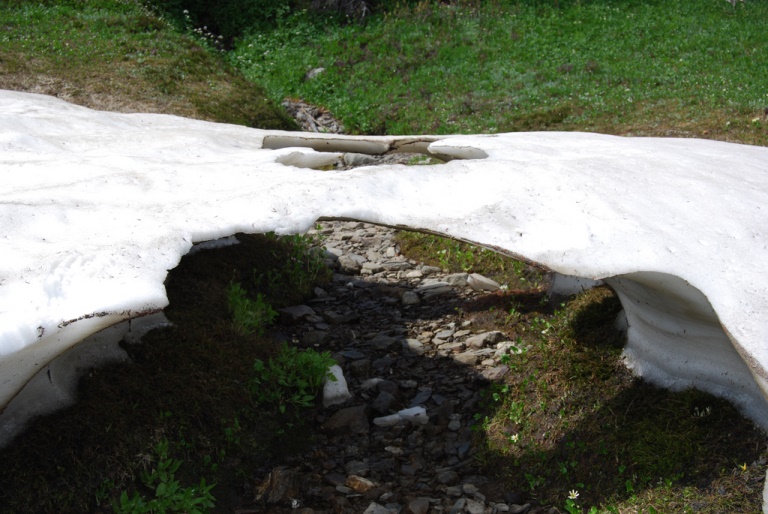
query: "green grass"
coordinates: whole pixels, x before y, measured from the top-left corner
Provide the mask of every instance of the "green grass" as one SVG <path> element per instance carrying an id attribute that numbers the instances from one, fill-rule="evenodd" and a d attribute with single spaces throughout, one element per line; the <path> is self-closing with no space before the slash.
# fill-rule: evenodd
<path id="1" fill-rule="evenodd" d="M 403 253 L 413 259 L 424 262 L 428 262 L 443 269 L 472 273 L 480 273 L 512 290 L 538 288 L 543 285 L 544 273 L 540 269 L 518 260 L 511 259 L 486 248 L 481 248 L 467 243 L 426 234 L 411 232 L 400 232 L 396 237 Z"/>
<path id="2" fill-rule="evenodd" d="M 296 125 L 265 96 L 263 89 L 245 79 L 199 40 L 179 32 L 176 27 L 133 0 L 96 0 L 49 2 L 11 1 L 0 1 L 0 88 L 53 95 L 78 104 L 97 109 L 128 112 L 157 112 L 265 128 L 292 129 Z"/>
<path id="3" fill-rule="evenodd" d="M 626 2 L 607 1 L 561 2 L 558 9 L 548 2 L 486 2 L 479 9 L 427 2 L 369 21 L 367 25 L 321 26 L 300 15 L 272 32 L 256 34 L 240 41 L 230 59 L 251 79 L 264 85 L 272 98 L 297 97 L 325 106 L 341 118 L 348 130 L 359 133 L 478 133 L 529 130 L 582 130 L 632 134 L 703 136 L 766 144 L 764 109 L 768 104 L 763 70 L 768 68 L 768 33 L 763 29 L 768 7 L 764 2 L 747 2 L 734 8 L 723 0 Z M 326 70 L 313 80 L 303 80 L 304 73 L 319 66 Z"/>

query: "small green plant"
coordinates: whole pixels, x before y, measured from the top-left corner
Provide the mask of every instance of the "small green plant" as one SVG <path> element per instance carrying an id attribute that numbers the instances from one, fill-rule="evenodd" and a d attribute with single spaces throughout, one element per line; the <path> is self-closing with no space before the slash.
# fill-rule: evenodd
<path id="1" fill-rule="evenodd" d="M 115 481 L 111 479 L 107 479 L 100 483 L 95 493 L 96 504 L 100 505 L 106 501 L 108 503 L 110 499 L 111 495 L 115 488 Z"/>
<path id="2" fill-rule="evenodd" d="M 227 424 L 226 419 L 221 421 L 226 424 L 224 431 L 225 437 L 227 444 L 231 446 L 240 444 L 240 435 L 242 432 L 242 428 L 239 421 L 238 417 L 235 417 L 231 426 Z"/>
<path id="3" fill-rule="evenodd" d="M 272 324 L 277 316 L 277 312 L 272 307 L 265 299 L 261 293 L 257 294 L 256 299 L 252 300 L 248 297 L 246 292 L 239 283 L 232 282 L 229 286 L 227 293 L 229 309 L 232 315 L 233 324 L 236 331 L 243 335 L 249 335 L 255 333 L 262 337 L 265 329 Z"/>
<path id="4" fill-rule="evenodd" d="M 566 511 L 570 514 L 582 514 L 585 512 L 577 503 L 579 495 L 578 490 L 570 490 L 564 507 Z M 598 514 L 598 507 L 593 506 L 585 513 L 590 514 Z"/>
<path id="5" fill-rule="evenodd" d="M 527 473 L 525 475 L 526 480 L 528 483 L 529 491 L 534 491 L 538 487 L 544 484 L 546 481 L 544 477 Z"/>
<path id="6" fill-rule="evenodd" d="M 453 240 L 444 240 L 444 247 L 436 252 L 436 257 L 441 268 L 446 269 L 454 269 L 458 268 L 465 272 L 472 272 L 475 265 L 478 255 L 483 256 L 492 254 L 489 250 L 479 248 Z"/>
<path id="7" fill-rule="evenodd" d="M 198 487 L 183 488 L 175 478 L 175 474 L 183 462 L 169 457 L 167 440 L 162 440 L 154 447 L 158 457 L 156 468 L 141 473 L 142 484 L 155 491 L 155 497 L 148 501 L 136 491 L 131 498 L 125 490 L 121 495 L 119 502 L 112 506 L 117 514 L 156 514 L 175 513 L 202 514 L 207 512 L 215 506 L 215 498 L 210 492 L 216 484 L 207 485 L 203 477 Z"/>
<path id="8" fill-rule="evenodd" d="M 296 348 L 284 345 L 275 357 L 270 358 L 266 364 L 262 360 L 256 359 L 253 367 L 255 374 L 249 385 L 250 391 L 257 403 L 264 405 L 276 405 L 281 413 L 285 413 L 288 406 L 303 408 L 311 407 L 315 398 L 322 387 L 326 378 L 335 382 L 335 376 L 328 370 L 335 363 L 329 352 L 318 352 L 311 350 L 300 351 Z"/>
<path id="9" fill-rule="evenodd" d="M 287 262 L 285 264 L 285 274 L 287 275 L 289 283 L 300 290 L 309 288 L 320 278 L 328 273 L 328 268 L 324 261 L 322 252 L 318 251 L 316 238 L 309 235 L 296 234 L 291 236 L 284 236 L 279 239 L 289 247 L 289 254 Z"/>
<path id="10" fill-rule="evenodd" d="M 253 283 L 256 288 L 265 292 L 274 304 L 279 306 L 291 304 L 310 294 L 312 288 L 316 283 L 321 282 L 329 275 L 329 269 L 324 261 L 322 252 L 317 248 L 317 239 L 311 236 L 298 234 L 287 236 L 279 236 L 271 233 L 266 236 L 280 245 L 273 251 L 273 257 L 279 261 L 280 265 L 265 272 L 254 268 L 253 275 Z"/>
<path id="11" fill-rule="evenodd" d="M 580 493 L 576 490 L 571 490 L 568 495 L 565 506 L 565 510 L 570 514 L 581 514 L 582 511 L 580 507 L 578 507 L 577 500 Z"/>

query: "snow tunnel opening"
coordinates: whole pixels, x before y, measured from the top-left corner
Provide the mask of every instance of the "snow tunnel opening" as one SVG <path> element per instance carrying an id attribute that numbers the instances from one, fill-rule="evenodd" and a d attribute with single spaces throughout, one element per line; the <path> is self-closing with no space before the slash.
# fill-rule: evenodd
<path id="1" fill-rule="evenodd" d="M 750 366 L 744 352 L 724 329 L 710 301 L 700 290 L 681 278 L 666 273 L 652 272 L 634 272 L 604 279 L 606 283 L 615 291 L 623 305 L 628 327 L 628 342 L 624 353 L 627 364 L 634 373 L 655 384 L 674 391 L 695 388 L 725 399 L 732 403 L 764 430 L 768 430 L 768 407 L 762 369 L 754 363 Z"/>
<path id="2" fill-rule="evenodd" d="M 238 507 L 227 502 L 254 502 L 252 490 L 244 500 L 222 475 L 212 474 L 211 467 L 195 467 L 194 459 L 200 450 L 213 457 L 212 448 L 224 447 L 228 459 L 217 464 L 226 471 L 233 460 L 253 474 L 260 501 L 279 506 L 289 501 L 270 486 L 287 477 L 312 485 L 315 476 L 344 472 L 359 461 L 377 463 L 397 458 L 388 447 L 401 448 L 406 456 L 423 448 L 422 483 L 437 484 L 437 469 L 453 466 L 462 480 L 470 468 L 474 476 L 486 476 L 472 467 L 480 440 L 515 455 L 534 442 L 536 459 L 524 471 L 536 470 L 538 495 L 567 487 L 558 465 L 567 455 L 570 474 L 593 462 L 602 470 L 606 462 L 575 442 L 598 440 L 621 447 L 615 435 L 644 427 L 640 420 L 653 403 L 683 404 L 683 409 L 697 409 L 715 423 L 721 406 L 697 396 L 680 398 L 636 385 L 632 378 L 612 365 L 593 368 L 610 337 L 609 354 L 618 358 L 623 342 L 612 325 L 620 305 L 609 288 L 600 286 L 566 298 L 545 295 L 551 276 L 525 274 L 525 264 L 506 264 L 512 272 L 521 272 L 528 288 L 513 286 L 506 290 L 471 292 L 471 287 L 451 285 L 417 291 L 421 304 L 403 306 L 403 293 L 432 278 L 444 283 L 449 275 L 466 273 L 462 267 L 429 272 L 404 247 L 404 243 L 380 234 L 396 229 L 352 220 L 334 221 L 334 232 L 322 233 L 331 222 L 322 221 L 311 230 L 311 235 L 329 237 L 346 254 L 368 255 L 361 245 L 374 246 L 382 263 L 408 263 L 413 268 L 347 273 L 321 286 L 329 296 L 316 293 L 305 304 L 316 312 L 282 311 L 278 339 L 304 350 L 331 347 L 340 360 L 354 398 L 330 409 L 320 408 L 302 416 L 302 431 L 278 443 L 257 446 L 293 452 L 291 457 L 276 453 L 268 457 L 254 451 L 253 438 L 280 432 L 281 414 L 266 415 L 258 406 L 224 412 L 234 404 L 217 396 L 223 390 L 242 398 L 258 356 L 256 338 L 235 339 L 227 306 L 226 287 L 236 278 L 253 277 L 253 272 L 233 273 L 233 265 L 248 267 L 261 263 L 264 279 L 270 279 L 269 268 L 290 263 L 290 258 L 272 256 L 274 236 L 245 235 L 197 245 L 170 274 L 166 282 L 170 303 L 166 312 L 174 324 L 148 333 L 142 343 L 126 345 L 133 361 L 129 373 L 121 373 L 119 379 L 134 378 L 140 383 L 129 388 L 104 371 L 89 370 L 83 387 L 105 386 L 103 396 L 87 395 L 98 403 L 83 406 L 86 413 L 99 413 L 99 419 L 84 417 L 88 431 L 68 426 L 78 414 L 64 415 L 45 429 L 36 427 L 30 441 L 57 440 L 57 452 L 69 452 L 70 433 L 79 447 L 88 447 L 90 434 L 112 435 L 123 423 L 110 415 L 118 409 L 148 426 L 143 432 L 205 443 L 185 446 L 185 468 L 218 484 L 215 493 L 222 509 Z M 469 257 L 453 238 L 431 247 L 428 239 L 424 250 L 433 256 L 447 248 L 459 264 Z M 386 425 L 392 415 L 407 409 L 417 398 L 427 418 Z M 308 507 L 323 508 L 322 500 L 302 492 L 313 490 L 307 486 L 293 497 Z M 597 396 L 617 384 L 624 384 L 634 396 Z M 742 458 L 734 444 L 716 448 L 728 462 Z M 489 387 L 501 400 L 484 405 L 480 391 Z M 383 407 L 382 392 L 391 386 L 396 402 Z M 359 495 L 347 498 L 359 512 L 369 505 Z M 378 484 L 381 471 L 371 469 L 364 478 Z M 410 476 L 396 465 L 388 472 L 397 478 Z M 596 488 L 595 503 L 611 492 L 609 488 Z M 357 421 L 345 426 L 333 425 L 344 416 Z M 632 414 L 619 420 L 611 415 L 629 409 Z M 563 345 L 562 339 L 577 338 L 576 346 Z M 498 465 L 513 470 L 512 460 L 503 460 Z M 429 448 L 453 448 L 452 452 L 431 452 Z M 685 431 L 668 436 L 673 445 Z M 635 483 L 638 493 L 653 485 Z M 203 437 L 196 431 L 200 426 L 210 429 Z M 313 439 L 322 451 L 305 446 Z M 502 340 L 491 330 L 494 326 L 505 335 Z M 729 427 L 733 427 L 734 415 L 725 415 Z M 407 486 L 398 485 L 394 491 L 408 493 Z M 647 470 L 633 467 L 628 472 L 642 474 Z M 358 453 L 347 453 L 349 446 L 359 447 Z M 661 448 L 654 458 L 673 450 Z M 527 479 L 522 475 L 513 483 L 524 484 Z M 239 444 L 250 449 L 241 457 Z M 494 420 L 484 428 L 485 415 Z M 575 312 L 566 315 L 562 303 Z M 92 469 L 109 469 L 94 462 Z M 572 325 L 573 336 L 562 332 Z M 162 385 L 166 377 L 176 385 Z"/>

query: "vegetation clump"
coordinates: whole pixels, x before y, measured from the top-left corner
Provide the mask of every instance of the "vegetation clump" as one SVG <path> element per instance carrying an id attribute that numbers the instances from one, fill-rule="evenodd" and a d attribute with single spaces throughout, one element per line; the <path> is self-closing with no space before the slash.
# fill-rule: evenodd
<path id="1" fill-rule="evenodd" d="M 125 491 L 121 494 L 119 502 L 112 506 L 117 514 L 162 514 L 169 513 L 202 514 L 206 513 L 215 506 L 215 499 L 211 492 L 215 485 L 207 485 L 203 477 L 198 487 L 182 487 L 174 476 L 183 462 L 169 457 L 168 452 L 168 440 L 159 441 L 155 448 L 158 459 L 151 471 L 145 471 L 141 473 L 141 480 L 144 486 L 154 491 L 155 497 L 148 501 L 138 492 L 134 492 L 133 496 L 129 496 Z"/>
<path id="2" fill-rule="evenodd" d="M 329 352 L 320 352 L 310 349 L 301 351 L 294 347 L 283 345 L 276 355 L 270 358 L 266 364 L 258 358 L 254 364 L 254 377 L 249 383 L 249 389 L 259 405 L 276 405 L 282 415 L 289 406 L 296 408 L 307 408 L 312 406 L 326 380 L 336 381 L 335 377 L 329 370 L 335 363 Z"/>
<path id="3" fill-rule="evenodd" d="M 229 307 L 232 314 L 234 328 L 241 335 L 247 336 L 255 333 L 262 337 L 266 328 L 274 321 L 278 314 L 266 300 L 263 294 L 258 293 L 255 300 L 248 299 L 246 292 L 239 283 L 230 283 L 227 294 Z"/>

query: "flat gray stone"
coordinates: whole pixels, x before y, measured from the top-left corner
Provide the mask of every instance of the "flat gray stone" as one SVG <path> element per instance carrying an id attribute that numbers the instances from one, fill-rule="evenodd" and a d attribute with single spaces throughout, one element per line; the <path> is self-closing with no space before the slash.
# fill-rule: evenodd
<path id="1" fill-rule="evenodd" d="M 497 381 L 503 378 L 511 369 L 506 365 L 500 365 L 494 367 L 483 370 L 481 374 L 484 378 L 490 381 Z"/>
<path id="2" fill-rule="evenodd" d="M 335 325 L 343 324 L 352 322 L 358 320 L 360 316 L 359 314 L 353 312 L 351 313 L 342 314 L 335 312 L 337 311 L 329 310 L 322 313 L 322 315 L 330 324 Z"/>
<path id="3" fill-rule="evenodd" d="M 449 512 L 449 514 L 460 514 L 465 512 L 464 509 L 466 505 L 466 499 L 464 498 L 460 498 L 460 499 L 456 501 Z"/>
<path id="4" fill-rule="evenodd" d="M 357 360 L 365 358 L 367 354 L 358 350 L 354 349 L 346 349 L 337 353 L 346 359 Z"/>
<path id="5" fill-rule="evenodd" d="M 444 280 L 449 284 L 455 287 L 466 287 L 468 284 L 467 280 L 469 275 L 466 273 L 455 273 L 446 276 Z"/>
<path id="6" fill-rule="evenodd" d="M 407 339 L 404 345 L 408 350 L 410 352 L 417 355 L 422 355 L 425 353 L 426 349 L 423 343 L 416 339 Z"/>
<path id="7" fill-rule="evenodd" d="M 370 467 L 368 463 L 363 461 L 357 460 L 353 460 L 346 463 L 345 470 L 348 475 L 354 475 L 363 476 L 367 475 L 370 471 Z M 342 483 L 346 483 L 346 479 L 345 476 L 342 480 Z"/>
<path id="8" fill-rule="evenodd" d="M 407 261 L 386 261 L 381 263 L 382 268 L 387 271 L 404 271 L 412 268 L 412 264 Z"/>
<path id="9" fill-rule="evenodd" d="M 480 355 L 473 351 L 469 351 L 465 352 L 452 355 L 452 358 L 455 362 L 466 365 L 476 365 L 480 359 Z"/>
<path id="10" fill-rule="evenodd" d="M 361 406 L 349 407 L 340 410 L 333 414 L 322 427 L 327 431 L 338 434 L 348 433 L 359 434 L 366 434 L 369 430 L 369 425 L 367 413 L 367 406 Z"/>
<path id="11" fill-rule="evenodd" d="M 484 503 L 471 499 L 467 499 L 465 507 L 466 512 L 470 514 L 483 514 L 485 511 L 485 507 Z"/>
<path id="12" fill-rule="evenodd" d="M 372 155 L 357 153 L 345 153 L 343 156 L 343 160 L 346 165 L 354 167 L 357 166 L 362 166 L 374 164 L 376 162 L 376 158 Z M 324 71 L 324 68 L 316 68 L 322 71 Z M 311 73 L 316 70 L 312 70 L 308 73 Z"/>
<path id="13" fill-rule="evenodd" d="M 402 294 L 401 301 L 404 306 L 417 305 L 421 303 L 421 301 L 417 293 L 411 291 L 407 291 Z"/>
<path id="14" fill-rule="evenodd" d="M 383 270 L 384 269 L 380 262 L 370 262 L 370 261 L 362 264 L 362 269 L 367 270 L 368 270 L 372 273 L 377 273 Z"/>
<path id="15" fill-rule="evenodd" d="M 398 509 L 389 508 L 381 505 L 373 501 L 363 513 L 364 514 L 398 514 Z"/>
<path id="16" fill-rule="evenodd" d="M 374 401 L 371 404 L 372 410 L 381 415 L 387 415 L 402 408 L 396 396 L 386 391 L 381 391 Z"/>
<path id="17" fill-rule="evenodd" d="M 363 264 L 354 259 L 349 255 L 343 255 L 338 258 L 338 263 L 341 268 L 345 271 L 349 273 L 356 273 L 360 271 Z"/>
<path id="18" fill-rule="evenodd" d="M 443 295 L 448 294 L 453 292 L 453 288 L 447 284 L 443 286 L 431 287 L 421 291 L 422 297 L 426 300 L 434 297 Z"/>
<path id="19" fill-rule="evenodd" d="M 466 339 L 465 342 L 467 346 L 478 349 L 486 347 L 501 341 L 505 338 L 504 334 L 499 331 L 489 331 L 472 336 Z"/>
<path id="20" fill-rule="evenodd" d="M 383 334 L 378 334 L 368 341 L 368 344 L 372 347 L 377 350 L 381 350 L 386 351 L 398 344 L 398 340 L 396 338 Z"/>
<path id="21" fill-rule="evenodd" d="M 436 478 L 439 483 L 445 485 L 452 486 L 457 484 L 460 480 L 460 476 L 456 471 L 452 470 L 446 470 L 437 473 Z"/>
<path id="22" fill-rule="evenodd" d="M 405 510 L 406 514 L 427 514 L 429 509 L 430 504 L 428 498 L 421 497 L 413 500 L 408 503 Z"/>
<path id="23" fill-rule="evenodd" d="M 419 392 L 416 396 L 411 399 L 410 404 L 411 407 L 425 404 L 429 399 L 433 392 L 431 388 L 426 388 Z"/>
<path id="24" fill-rule="evenodd" d="M 336 260 L 344 254 L 343 250 L 335 247 L 327 246 L 325 248 L 326 256 L 327 256 Z"/>
<path id="25" fill-rule="evenodd" d="M 491 292 L 499 290 L 501 286 L 496 282 L 490 279 L 479 274 L 474 273 L 468 276 L 467 281 L 469 285 L 473 290 L 478 291 L 489 291 Z"/>
<path id="26" fill-rule="evenodd" d="M 283 318 L 292 322 L 297 322 L 307 317 L 316 315 L 316 312 L 310 307 L 306 305 L 297 305 L 278 309 L 278 311 Z"/>
<path id="27" fill-rule="evenodd" d="M 329 336 L 329 332 L 320 330 L 316 330 L 305 333 L 302 337 L 302 343 L 306 345 L 313 346 L 317 346 L 322 344 L 327 341 Z"/>

